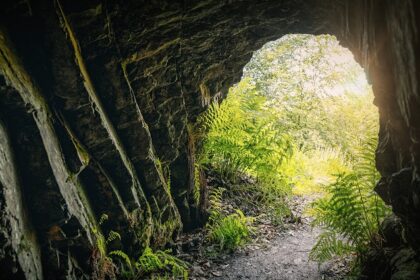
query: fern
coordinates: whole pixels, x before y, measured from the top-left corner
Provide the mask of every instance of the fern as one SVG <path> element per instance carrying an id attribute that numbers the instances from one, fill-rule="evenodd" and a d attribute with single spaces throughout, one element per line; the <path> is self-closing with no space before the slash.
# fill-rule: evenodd
<path id="1" fill-rule="evenodd" d="M 94 269 L 92 277 L 94 279 L 104 279 L 107 277 L 111 278 L 115 278 L 117 270 L 116 266 L 113 262 L 111 257 L 107 253 L 107 243 L 108 238 L 105 238 L 102 232 L 99 227 L 94 227 L 92 230 L 93 235 L 95 236 L 96 242 L 96 248 L 93 252 Z M 108 215 L 102 214 L 99 220 L 98 225 L 102 225 L 108 219 Z"/>
<path id="2" fill-rule="evenodd" d="M 341 255 L 350 253 L 354 253 L 358 256 L 358 260 L 362 259 L 366 251 L 370 245 L 380 247 L 380 241 L 377 237 L 379 224 L 388 213 L 389 215 L 389 210 L 373 191 L 373 189 L 379 177 L 374 164 L 375 149 L 377 138 L 372 136 L 365 139 L 363 149 L 357 153 L 356 160 L 352 171 L 345 173 L 339 174 L 335 182 L 327 186 L 327 196 L 313 203 L 314 217 L 313 225 L 323 227 L 325 231 L 319 238 L 317 243 L 312 250 L 310 255 L 313 259 L 323 262 L 331 258 L 336 255 Z"/>
<path id="3" fill-rule="evenodd" d="M 254 191 L 258 193 L 261 198 L 260 202 L 265 211 L 275 224 L 280 224 L 284 214 L 288 212 L 284 198 L 291 192 L 291 183 L 282 174 L 286 162 L 293 154 L 294 149 L 291 138 L 287 135 L 277 113 L 268 104 L 267 97 L 260 94 L 248 79 L 244 79 L 237 85 L 231 89 L 227 98 L 221 103 L 212 103 L 208 109 L 199 119 L 205 137 L 203 143 L 203 147 L 199 156 L 199 164 L 207 166 L 216 171 L 223 178 L 235 182 L 240 174 L 246 174 L 256 179 L 257 183 Z M 219 217 L 211 214 L 211 217 Z"/>
<path id="4" fill-rule="evenodd" d="M 194 184 L 193 195 L 194 201 L 196 205 L 199 205 L 200 201 L 200 197 L 201 195 L 200 190 L 201 192 L 200 174 L 201 166 L 197 163 L 195 163 L 194 168 Z"/>
<path id="5" fill-rule="evenodd" d="M 108 216 L 107 214 L 102 214 L 99 221 L 99 225 L 101 225 L 110 218 Z"/>
<path id="6" fill-rule="evenodd" d="M 143 252 L 143 253 L 135 263 L 136 268 L 139 272 L 140 277 L 142 275 L 150 274 L 162 271 L 169 271 L 173 277 L 180 277 L 184 279 L 188 279 L 188 267 L 187 263 L 171 255 L 169 251 L 165 251 L 157 250 L 155 253 L 151 248 L 147 247 Z"/>
<path id="7" fill-rule="evenodd" d="M 320 262 L 324 262 L 329 260 L 336 256 L 342 256 L 354 252 L 355 248 L 350 244 L 346 243 L 343 239 L 334 232 L 330 231 L 326 231 L 319 236 L 317 241 L 310 253 L 309 257 L 316 260 Z"/>
<path id="8" fill-rule="evenodd" d="M 214 223 L 221 218 L 223 214 L 222 213 L 223 209 L 222 204 L 222 199 L 223 193 L 227 190 L 223 188 L 215 188 L 210 191 L 209 198 L 210 205 L 209 210 L 210 215 L 209 218 L 209 223 Z"/>
<path id="9" fill-rule="evenodd" d="M 210 215 L 209 220 L 206 227 L 207 231 L 207 237 L 210 242 L 216 244 L 219 252 L 226 251 L 233 251 L 237 248 L 242 246 L 248 242 L 253 230 L 252 224 L 254 219 L 250 217 L 246 217 L 241 210 L 237 209 L 231 214 L 225 214 L 223 209 L 222 198 L 225 189 L 221 188 L 216 188 L 211 191 L 209 195 L 210 207 L 209 211 Z"/>
<path id="10" fill-rule="evenodd" d="M 106 241 L 106 243 L 110 243 L 111 242 L 118 239 L 119 240 L 121 240 L 121 235 L 117 232 L 111 230 L 108 235 L 108 237 Z"/>
<path id="11" fill-rule="evenodd" d="M 252 228 L 251 226 L 253 219 L 244 215 L 242 211 L 237 209 L 235 213 L 222 217 L 218 220 L 213 219 L 213 222 L 208 225 L 208 237 L 210 241 L 218 245 L 219 251 L 232 251 L 241 246 L 245 244 L 249 239 L 252 232 Z"/>
<path id="12" fill-rule="evenodd" d="M 276 177 L 279 165 L 287 158 L 291 156 L 293 150 L 291 140 L 283 131 L 282 124 L 278 121 L 278 117 L 266 105 L 267 99 L 256 91 L 255 87 L 249 84 L 249 80 L 244 80 L 233 88 L 226 99 L 221 104 L 215 103 L 211 104 L 206 113 L 200 117 L 198 122 L 202 124 L 202 129 L 206 131 L 206 136 L 204 140 L 203 154 L 201 156 L 201 164 L 211 164 L 220 174 L 229 179 L 234 179 L 239 172 L 247 173 L 255 177 L 268 178 Z"/>
<path id="13" fill-rule="evenodd" d="M 130 258 L 126 253 L 121 250 L 114 250 L 109 253 L 109 256 L 116 256 L 122 259 L 127 267 L 129 268 L 129 272 L 125 273 L 131 275 L 134 275 L 133 268 L 132 262 Z"/>

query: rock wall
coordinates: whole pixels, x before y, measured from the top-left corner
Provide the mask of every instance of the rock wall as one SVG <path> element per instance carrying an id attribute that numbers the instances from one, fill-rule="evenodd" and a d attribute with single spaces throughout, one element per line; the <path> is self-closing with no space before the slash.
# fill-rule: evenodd
<path id="1" fill-rule="evenodd" d="M 380 121 L 379 143 L 376 154 L 376 166 L 382 176 L 375 189 L 384 201 L 391 206 L 395 215 L 383 223 L 382 232 L 384 239 L 384 248 L 379 250 L 373 249 L 369 256 L 370 260 L 364 267 L 367 279 L 420 279 L 419 263 L 420 241 L 419 158 L 419 137 L 420 113 L 419 109 L 420 51 L 420 44 L 418 30 L 420 30 L 420 3 L 416 1 L 372 1 L 346 1 L 336 5 L 329 25 L 338 27 L 339 31 L 334 33 L 354 53 L 356 58 L 366 71 L 375 95 L 375 104 L 379 107 Z"/>
<path id="2" fill-rule="evenodd" d="M 413 0 L 375 0 L 335 1 L 331 0 L 197 1 L 91 0 L 87 1 L 63 0 L 16 1 L 5 0 L 0 5 L 0 272 L 19 278 L 34 279 L 89 278 L 98 268 L 97 239 L 113 230 L 122 233 L 122 240 L 108 244 L 110 249 L 120 248 L 132 256 L 137 256 L 146 245 L 158 246 L 166 243 L 183 228 L 188 230 L 202 224 L 200 206 L 193 200 L 194 176 L 194 139 L 190 129 L 196 118 L 213 99 L 224 97 L 229 87 L 240 79 L 244 65 L 248 62 L 253 52 L 269 41 L 290 33 L 333 34 L 354 53 L 358 61 L 364 66 L 373 85 L 380 116 L 381 130 L 376 163 L 383 177 L 377 187 L 379 193 L 393 208 L 404 228 L 407 244 L 417 253 L 420 249 L 419 188 L 417 167 L 419 154 L 418 142 L 420 121 L 418 84 L 419 46 L 417 31 L 420 18 L 420 6 Z M 108 215 L 108 221 L 99 223 L 102 214 Z"/>

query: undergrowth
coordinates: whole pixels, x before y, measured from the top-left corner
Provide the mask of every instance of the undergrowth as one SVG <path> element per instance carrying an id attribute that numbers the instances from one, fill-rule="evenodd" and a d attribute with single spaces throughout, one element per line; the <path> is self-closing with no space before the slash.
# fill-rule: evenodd
<path id="1" fill-rule="evenodd" d="M 374 162 L 375 150 L 377 141 L 375 137 L 369 137 L 362 146 L 364 148 L 357 153 L 357 159 L 351 171 L 339 174 L 334 182 L 326 187 L 327 196 L 313 203 L 313 208 L 314 220 L 313 225 L 323 227 L 324 233 L 319 236 L 316 244 L 310 254 L 311 258 L 320 262 L 324 262 L 331 259 L 335 256 L 342 256 L 351 254 L 356 255 L 355 266 L 356 270 L 358 264 L 363 261 L 367 251 L 372 246 L 380 249 L 382 241 L 378 233 L 378 229 L 380 224 L 383 219 L 390 211 L 379 197 L 374 193 L 373 189 L 380 176 L 375 167 Z"/>
<path id="2" fill-rule="evenodd" d="M 159 272 L 163 272 L 163 275 L 160 275 L 160 277 L 165 277 L 169 279 L 173 278 L 176 279 L 188 279 L 188 267 L 187 263 L 174 256 L 170 254 L 171 252 L 167 250 L 165 251 L 160 250 L 154 251 L 150 248 L 146 248 L 143 253 L 138 259 L 135 263 L 136 270 L 138 271 L 138 276 L 148 275 Z"/>
<path id="3" fill-rule="evenodd" d="M 230 196 L 235 196 L 260 209 L 275 224 L 281 224 L 284 216 L 290 213 L 286 202 L 289 194 L 324 196 L 313 204 L 314 225 L 324 229 L 310 255 L 312 259 L 323 262 L 336 256 L 357 255 L 356 263 L 362 262 L 369 246 L 381 247 L 381 240 L 378 233 L 378 225 L 389 211 L 373 190 L 379 177 L 374 164 L 374 160 L 377 138 L 368 136 L 365 140 L 359 140 L 360 135 L 376 135 L 378 112 L 372 105 L 373 97 L 371 89 L 363 77 L 363 70 L 354 62 L 342 63 L 344 56 L 348 55 L 331 36 L 291 35 L 267 45 L 264 49 L 256 53 L 244 71 L 244 76 L 240 83 L 231 88 L 226 99 L 220 103 L 216 102 L 197 120 L 203 146 L 198 150 L 198 169 L 206 168 L 218 174 L 227 182 L 233 182 L 227 186 Z M 248 209 L 223 209 L 222 192 L 217 188 L 210 196 L 210 218 L 207 227 L 208 239 L 217 245 L 220 250 L 232 250 L 244 244 L 252 233 L 251 219 L 242 214 Z M 249 184 L 240 183 L 244 176 L 251 179 Z M 325 54 L 332 54 L 335 59 L 331 59 Z M 357 84 L 359 88 L 352 87 L 351 84 Z"/>
<path id="4" fill-rule="evenodd" d="M 200 117 L 198 122 L 203 134 L 203 148 L 199 151 L 198 162 L 201 167 L 206 167 L 214 171 L 225 180 L 237 185 L 240 176 L 247 176 L 254 179 L 253 185 L 239 186 L 240 192 L 249 191 L 255 194 L 256 201 L 259 205 L 275 223 L 281 224 L 282 217 L 288 212 L 285 199 L 291 192 L 291 181 L 283 173 L 287 161 L 293 154 L 294 148 L 290 138 L 284 131 L 282 123 L 278 121 L 278 117 L 268 105 L 267 98 L 258 92 L 258 90 L 246 79 L 231 89 L 227 98 L 220 104 L 216 102 L 210 105 L 209 109 Z M 234 220 L 241 220 L 242 215 L 233 212 L 232 217 L 224 219 L 224 224 L 229 224 Z"/>
<path id="5" fill-rule="evenodd" d="M 111 231 L 106 238 L 97 227 L 93 231 L 96 237 L 96 249 L 94 253 L 94 258 L 97 268 L 93 277 L 98 280 L 107 279 L 145 279 L 145 277 L 152 279 L 188 279 L 188 263 L 187 263 L 172 255 L 170 250 L 159 250 L 153 251 L 150 247 L 146 247 L 143 251 L 142 255 L 136 259 L 131 258 L 128 254 L 121 250 L 117 250 L 107 251 L 107 245 L 117 239 L 122 240 L 119 232 Z M 99 222 L 99 226 L 108 219 L 108 215 L 102 215 Z"/>
<path id="6" fill-rule="evenodd" d="M 215 188 L 210 194 L 210 215 L 208 223 L 206 227 L 208 240 L 212 243 L 216 245 L 216 250 L 219 252 L 231 252 L 244 245 L 248 242 L 253 231 L 252 223 L 254 219 L 251 217 L 246 217 L 241 210 L 237 209 L 232 213 L 229 214 L 225 213 L 222 204 L 222 197 L 224 190 L 223 188 Z"/>

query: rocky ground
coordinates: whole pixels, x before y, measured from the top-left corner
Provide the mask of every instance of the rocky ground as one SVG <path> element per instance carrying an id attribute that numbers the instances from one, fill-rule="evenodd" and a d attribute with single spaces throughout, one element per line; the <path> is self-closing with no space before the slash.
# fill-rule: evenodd
<path id="1" fill-rule="evenodd" d="M 310 217 L 304 214 L 305 206 L 314 199 L 310 197 L 294 197 L 291 202 L 292 218 L 286 219 L 284 226 L 274 226 L 267 220 L 257 218 L 257 231 L 251 243 L 232 254 L 211 256 L 208 252 L 208 248 L 203 244 L 204 234 L 200 232 L 183 236 L 180 241 L 182 245 L 182 252 L 181 257 L 191 263 L 190 279 L 204 280 L 233 279 L 242 279 L 311 280 L 325 279 L 334 280 L 344 279 L 348 271 L 348 261 L 342 260 L 335 260 L 322 265 L 308 259 L 309 253 L 321 231 L 317 228 L 313 229 L 310 224 Z"/>

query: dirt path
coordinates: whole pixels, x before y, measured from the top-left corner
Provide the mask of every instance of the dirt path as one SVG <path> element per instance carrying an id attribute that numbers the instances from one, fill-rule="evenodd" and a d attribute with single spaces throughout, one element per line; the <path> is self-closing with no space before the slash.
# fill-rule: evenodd
<path id="1" fill-rule="evenodd" d="M 277 237 L 273 238 L 262 247 L 251 246 L 239 253 L 234 254 L 221 265 L 219 270 L 207 279 L 257 279 L 262 280 L 266 279 L 285 280 L 307 280 L 330 279 L 343 279 L 343 273 L 345 269 L 344 263 L 336 262 L 330 262 L 319 267 L 317 263 L 309 260 L 309 253 L 321 231 L 318 229 L 312 229 L 309 223 L 309 218 L 302 216 L 301 223 L 291 225 L 284 231 L 277 233 Z M 308 203 L 306 198 L 305 201 L 300 200 L 296 201 L 295 214 L 300 216 L 304 205 Z"/>
<path id="2" fill-rule="evenodd" d="M 286 279 L 309 279 L 313 280 L 318 279 L 324 279 L 321 271 L 318 267 L 317 263 L 308 260 L 308 254 L 312 247 L 315 243 L 317 235 L 319 231 L 312 231 L 305 226 L 295 230 L 289 230 L 283 233 L 279 237 L 271 241 L 273 245 L 265 249 L 261 249 L 235 256 L 225 264 L 229 265 L 222 271 L 222 275 L 210 279 L 275 279 L 281 280 Z"/>

